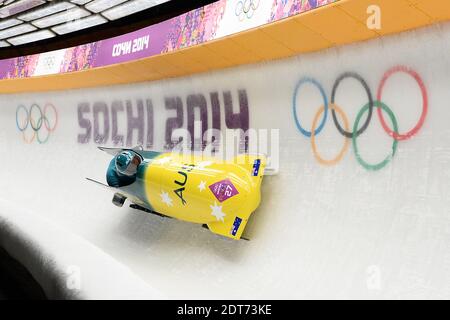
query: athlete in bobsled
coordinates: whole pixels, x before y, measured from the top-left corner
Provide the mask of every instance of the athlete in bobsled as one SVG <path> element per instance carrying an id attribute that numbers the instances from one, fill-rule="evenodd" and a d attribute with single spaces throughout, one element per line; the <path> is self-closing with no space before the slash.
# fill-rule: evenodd
<path id="1" fill-rule="evenodd" d="M 136 181 L 136 175 L 138 170 L 138 166 L 142 163 L 143 159 L 140 155 L 133 151 L 129 150 L 126 150 L 121 152 L 116 156 L 112 160 L 107 171 L 107 182 L 109 186 L 117 188 L 129 185 Z"/>
<path id="2" fill-rule="evenodd" d="M 266 157 L 262 155 L 240 155 L 228 161 L 223 161 L 213 157 L 207 157 L 192 155 L 187 156 L 179 153 L 163 153 L 138 149 L 127 149 L 99 148 L 114 156 L 110 163 L 106 173 L 107 187 L 114 190 L 113 203 L 121 208 L 127 199 L 130 200 L 132 208 L 155 214 L 200 224 L 206 227 L 214 233 L 237 240 L 242 238 L 243 232 L 250 217 L 260 204 L 261 195 L 260 188 L 266 166 Z"/>

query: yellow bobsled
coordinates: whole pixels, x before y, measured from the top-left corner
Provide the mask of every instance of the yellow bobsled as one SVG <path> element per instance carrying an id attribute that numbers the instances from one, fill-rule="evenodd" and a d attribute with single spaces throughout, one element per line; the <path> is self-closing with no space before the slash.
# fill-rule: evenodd
<path id="1" fill-rule="evenodd" d="M 214 233 L 237 240 L 241 239 L 243 232 L 250 217 L 260 204 L 261 196 L 260 188 L 266 165 L 266 157 L 262 155 L 241 155 L 226 161 L 212 157 L 207 157 L 189 154 L 171 153 L 162 153 L 137 149 L 123 149 L 101 148 L 100 149 L 114 155 L 107 171 L 107 177 L 108 187 L 115 190 L 113 201 L 114 205 L 122 206 L 127 198 L 132 202 L 131 207 L 140 210 L 203 225 Z"/>

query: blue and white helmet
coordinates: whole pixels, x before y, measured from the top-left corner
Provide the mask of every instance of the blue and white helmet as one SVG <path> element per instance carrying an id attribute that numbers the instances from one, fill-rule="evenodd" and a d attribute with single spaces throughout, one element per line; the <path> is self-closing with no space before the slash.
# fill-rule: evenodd
<path id="1" fill-rule="evenodd" d="M 121 153 L 116 156 L 115 163 L 117 172 L 120 174 L 128 176 L 133 176 L 135 175 L 137 171 L 137 167 L 140 161 L 136 162 L 137 161 L 133 161 L 135 157 L 139 157 L 136 154 L 131 151 L 122 151 Z"/>

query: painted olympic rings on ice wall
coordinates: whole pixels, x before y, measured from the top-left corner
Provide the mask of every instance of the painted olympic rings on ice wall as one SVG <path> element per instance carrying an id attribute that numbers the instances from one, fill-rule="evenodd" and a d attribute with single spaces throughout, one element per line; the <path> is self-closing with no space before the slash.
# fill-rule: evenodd
<path id="1" fill-rule="evenodd" d="M 415 71 L 405 66 L 396 66 L 385 72 L 378 87 L 376 99 L 375 100 L 370 89 L 366 81 L 358 74 L 354 72 L 348 72 L 344 73 L 337 78 L 333 86 L 331 96 L 330 102 L 323 87 L 316 79 L 308 77 L 300 79 L 295 88 L 293 99 L 293 114 L 296 126 L 300 133 L 306 137 L 311 139 L 311 145 L 314 156 L 319 163 L 325 165 L 334 165 L 340 162 L 348 150 L 351 140 L 356 158 L 359 164 L 363 166 L 365 169 L 374 171 L 382 169 L 391 161 L 397 150 L 398 142 L 410 139 L 419 132 L 425 121 L 428 111 L 428 99 L 427 90 L 423 81 L 419 74 Z M 399 132 L 397 120 L 392 110 L 383 101 L 383 93 L 387 80 L 396 73 L 403 73 L 412 77 L 415 81 L 420 89 L 422 97 L 422 112 L 419 120 L 415 126 L 409 131 L 404 133 Z M 362 158 L 359 152 L 357 138 L 366 131 L 373 118 L 375 108 L 377 116 L 384 130 L 389 136 L 393 138 L 392 151 L 383 161 L 373 164 L 369 163 Z M 359 82 L 367 95 L 368 102 L 361 108 L 356 117 L 355 122 L 351 125 L 346 114 L 336 102 L 336 93 L 342 81 L 350 78 Z M 297 98 L 302 87 L 307 84 L 312 85 L 318 89 L 323 100 L 323 106 L 319 107 L 314 117 L 310 132 L 304 128 L 299 117 L 297 109 L 298 107 Z M 345 139 L 342 149 L 334 159 L 324 159 L 318 151 L 316 143 L 316 138 L 322 131 L 327 122 L 328 116 L 331 111 L 334 124 L 338 131 Z M 343 124 L 339 123 L 338 114 L 342 120 Z M 390 122 L 390 126 L 386 121 L 386 115 Z"/>
<path id="2" fill-rule="evenodd" d="M 49 140 L 50 136 L 55 130 L 58 124 L 58 114 L 55 106 L 50 103 L 45 104 L 43 110 L 38 104 L 34 103 L 27 109 L 24 105 L 19 105 L 16 110 L 16 123 L 17 129 L 21 132 L 25 143 L 30 144 L 36 140 L 40 144 L 44 144 Z M 31 135 L 26 133 L 31 131 Z"/>
<path id="3" fill-rule="evenodd" d="M 241 0 L 237 2 L 235 9 L 235 15 L 240 19 L 238 20 L 243 21 L 245 18 L 250 19 L 252 18 L 255 12 L 258 8 L 260 4 L 260 0 Z"/>

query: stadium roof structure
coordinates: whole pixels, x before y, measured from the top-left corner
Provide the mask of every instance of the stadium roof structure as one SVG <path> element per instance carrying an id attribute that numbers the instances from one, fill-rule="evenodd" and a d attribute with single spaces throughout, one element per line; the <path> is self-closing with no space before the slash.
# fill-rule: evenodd
<path id="1" fill-rule="evenodd" d="M 169 0 L 69 0 L 65 1 L 51 0 L 0 0 L 0 47 L 16 46 L 51 38 L 82 30 L 113 21 L 153 7 Z"/>

